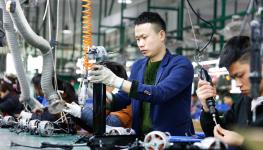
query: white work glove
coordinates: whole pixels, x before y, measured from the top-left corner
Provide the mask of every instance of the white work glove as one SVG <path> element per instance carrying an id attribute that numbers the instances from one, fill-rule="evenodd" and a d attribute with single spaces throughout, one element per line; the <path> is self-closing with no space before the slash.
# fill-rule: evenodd
<path id="1" fill-rule="evenodd" d="M 31 119 L 32 113 L 28 112 L 27 112 L 23 110 L 23 112 L 22 110 L 19 116 L 20 119 L 29 119 L 27 120 Z"/>
<path id="2" fill-rule="evenodd" d="M 93 68 L 89 73 L 89 78 L 90 82 L 95 83 L 102 83 L 106 85 L 120 89 L 123 83 L 124 79 L 117 76 L 109 69 L 101 65 L 97 65 L 93 67 Z"/>
<path id="3" fill-rule="evenodd" d="M 63 109 L 63 111 L 70 114 L 75 117 L 80 118 L 81 116 L 81 106 L 80 106 L 74 102 L 70 103 L 66 103 L 66 108 Z"/>

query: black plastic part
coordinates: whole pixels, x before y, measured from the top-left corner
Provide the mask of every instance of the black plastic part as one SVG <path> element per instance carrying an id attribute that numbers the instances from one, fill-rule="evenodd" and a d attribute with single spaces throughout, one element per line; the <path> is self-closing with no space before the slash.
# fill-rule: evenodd
<path id="1" fill-rule="evenodd" d="M 110 150 L 108 149 L 113 149 L 115 150 L 120 148 L 118 147 L 126 146 L 130 146 L 136 142 L 136 140 L 138 137 L 134 135 L 117 135 L 119 136 L 113 135 L 109 135 L 105 136 L 94 136 L 90 138 L 88 143 L 87 144 L 90 148 L 94 150 L 95 149 L 101 149 L 99 150 L 105 149 Z"/>
<path id="2" fill-rule="evenodd" d="M 212 86 L 212 80 L 210 76 L 207 71 L 208 70 L 205 70 L 202 66 L 199 73 L 199 76 L 201 79 L 211 83 Z M 206 103 L 209 109 L 209 111 L 211 114 L 215 114 L 216 113 L 215 108 L 215 101 L 213 97 L 211 97 L 207 99 Z"/>
<path id="3" fill-rule="evenodd" d="M 100 83 L 94 83 L 93 86 L 93 127 L 94 135 L 96 135 L 101 136 L 105 134 L 106 128 L 106 87 L 104 84 Z"/>
<path id="4" fill-rule="evenodd" d="M 46 142 L 42 142 L 41 144 L 41 148 L 60 148 L 66 150 L 72 150 L 73 149 L 73 145 L 59 144 L 53 144 Z"/>

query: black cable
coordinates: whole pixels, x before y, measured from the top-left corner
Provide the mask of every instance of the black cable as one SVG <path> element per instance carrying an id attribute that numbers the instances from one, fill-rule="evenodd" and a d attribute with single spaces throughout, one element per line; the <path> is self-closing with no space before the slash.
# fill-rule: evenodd
<path id="1" fill-rule="evenodd" d="M 31 148 L 37 149 L 50 148 L 60 148 L 64 150 L 72 150 L 74 146 L 75 147 L 77 147 L 88 146 L 85 144 L 86 145 L 82 144 L 54 144 L 46 142 L 42 142 L 40 147 L 34 146 L 25 145 L 16 143 L 12 141 L 11 142 L 10 147 L 14 147 L 17 146 Z"/>
<path id="2" fill-rule="evenodd" d="M 21 146 L 19 147 L 24 147 L 37 149 L 41 149 L 41 147 L 30 146 L 26 145 L 19 144 L 12 141 L 11 142 L 10 147 Z"/>
<path id="3" fill-rule="evenodd" d="M 213 29 L 211 30 L 214 30 L 214 26 L 209 22 L 202 18 L 194 9 L 189 1 L 190 0 L 186 0 L 189 5 L 191 9 L 197 17 L 207 24 Z M 195 49 L 200 53 L 202 53 L 212 41 L 212 40 L 214 33 L 212 32 L 209 40 L 204 47 L 199 50 L 200 49 Z"/>

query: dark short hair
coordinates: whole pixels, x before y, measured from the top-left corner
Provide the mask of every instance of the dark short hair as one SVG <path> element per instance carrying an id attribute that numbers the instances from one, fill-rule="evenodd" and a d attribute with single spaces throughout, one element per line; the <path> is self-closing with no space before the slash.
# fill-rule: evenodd
<path id="1" fill-rule="evenodd" d="M 250 38 L 247 36 L 234 36 L 226 43 L 220 55 L 219 67 L 225 67 L 229 70 L 230 67 L 234 62 L 239 61 L 243 63 L 249 63 L 250 61 L 250 53 L 251 49 Z"/>
<path id="2" fill-rule="evenodd" d="M 151 23 L 157 25 L 158 29 L 157 30 L 158 33 L 161 29 L 162 30 L 166 32 L 166 24 L 165 22 L 158 13 L 152 12 L 144 12 L 142 13 L 137 17 L 135 21 L 135 25 L 138 25 L 146 23 Z"/>
<path id="3" fill-rule="evenodd" d="M 125 69 L 121 64 L 114 62 L 108 61 L 104 61 L 100 63 L 100 64 L 105 66 L 110 69 L 113 73 L 119 77 L 120 77 L 126 80 L 128 77 Z"/>
<path id="4" fill-rule="evenodd" d="M 5 75 L 4 77 L 0 79 L 0 91 L 4 92 L 8 91 L 12 92 L 16 92 L 18 93 L 16 90 L 16 88 L 14 88 L 14 84 L 15 85 L 18 83 L 17 78 L 16 76 L 12 75 Z"/>
<path id="5" fill-rule="evenodd" d="M 66 97 L 63 99 L 67 101 L 66 102 L 70 103 L 74 102 L 78 103 L 78 98 L 75 91 L 74 87 L 68 82 L 64 80 L 57 79 L 57 83 L 58 89 L 59 90 L 65 91 L 63 92 L 66 93 Z"/>
<path id="6" fill-rule="evenodd" d="M 74 101 L 74 102 L 78 103 L 77 100 L 77 96 L 74 88 L 69 82 L 62 80 L 58 78 L 57 79 L 57 86 L 58 90 L 61 90 L 65 92 L 63 93 L 66 93 L 67 102 L 70 103 Z M 34 86 L 40 88 L 42 91 L 41 84 L 41 74 L 37 74 L 32 78 L 31 82 Z M 55 85 L 55 80 L 53 76 L 52 78 L 52 84 L 54 88 Z"/>

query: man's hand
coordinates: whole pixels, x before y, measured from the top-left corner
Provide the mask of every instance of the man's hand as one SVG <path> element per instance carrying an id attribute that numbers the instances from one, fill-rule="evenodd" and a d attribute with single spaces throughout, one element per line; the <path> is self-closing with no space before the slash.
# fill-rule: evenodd
<path id="1" fill-rule="evenodd" d="M 198 86 L 197 90 L 196 91 L 197 95 L 200 100 L 202 105 L 205 112 L 209 112 L 209 110 L 206 104 L 206 99 L 211 97 L 215 97 L 216 95 L 216 89 L 212 86 L 211 85 L 209 82 L 199 79 Z"/>
<path id="2" fill-rule="evenodd" d="M 74 102 L 73 101 L 70 105 L 70 103 L 66 103 L 66 107 L 67 108 L 63 109 L 63 111 L 68 113 L 77 118 L 80 118 L 81 116 L 81 106 L 80 106 Z"/>
<path id="3" fill-rule="evenodd" d="M 232 146 L 240 146 L 242 145 L 244 141 L 244 137 L 241 135 L 235 132 L 224 129 L 219 125 L 216 125 L 214 128 L 214 136 L 220 140 L 224 143 L 229 145 Z"/>
<path id="4" fill-rule="evenodd" d="M 109 69 L 101 65 L 94 65 L 89 73 L 89 78 L 90 82 L 95 83 L 102 83 L 107 85 L 110 86 L 120 89 L 123 83 L 124 79 L 117 76 Z"/>

